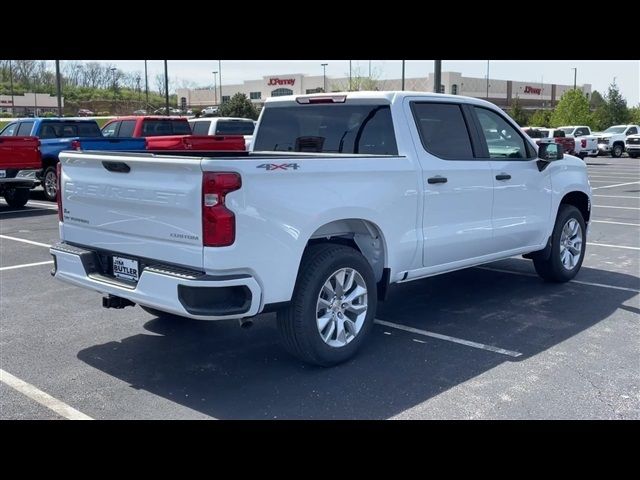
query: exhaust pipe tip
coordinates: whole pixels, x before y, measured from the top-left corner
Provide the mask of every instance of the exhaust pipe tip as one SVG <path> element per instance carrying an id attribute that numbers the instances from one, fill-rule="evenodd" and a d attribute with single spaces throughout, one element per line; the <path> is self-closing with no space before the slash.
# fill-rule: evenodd
<path id="1" fill-rule="evenodd" d="M 124 308 L 128 306 L 135 306 L 135 303 L 127 299 L 113 295 L 109 295 L 102 298 L 102 306 L 105 308 L 111 308 L 120 309 Z"/>
<path id="2" fill-rule="evenodd" d="M 248 329 L 252 327 L 253 325 L 253 321 L 249 319 L 240 319 L 239 321 L 241 328 L 246 329 Z"/>

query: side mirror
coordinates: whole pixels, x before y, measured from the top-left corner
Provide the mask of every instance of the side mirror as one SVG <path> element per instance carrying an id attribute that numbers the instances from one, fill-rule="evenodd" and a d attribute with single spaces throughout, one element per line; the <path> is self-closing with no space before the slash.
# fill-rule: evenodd
<path id="1" fill-rule="evenodd" d="M 559 160 L 563 158 L 563 146 L 559 144 L 555 143 L 543 143 L 539 145 L 538 155 L 539 159 L 537 163 L 539 171 L 543 171 L 548 165 L 551 162 Z"/>
<path id="2" fill-rule="evenodd" d="M 582 133 L 580 132 L 578 132 L 573 136 L 577 138 L 578 137 L 582 136 Z"/>

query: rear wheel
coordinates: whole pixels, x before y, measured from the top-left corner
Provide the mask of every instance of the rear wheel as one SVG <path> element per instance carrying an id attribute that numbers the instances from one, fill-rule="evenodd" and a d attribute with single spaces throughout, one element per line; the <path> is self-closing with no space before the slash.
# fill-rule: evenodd
<path id="1" fill-rule="evenodd" d="M 624 150 L 624 148 L 621 144 L 617 143 L 619 144 L 614 144 L 614 145 L 611 152 L 612 157 L 617 158 L 621 157 L 622 154 Z"/>
<path id="2" fill-rule="evenodd" d="M 43 177 L 42 184 L 44 191 L 44 195 L 46 199 L 52 202 L 57 201 L 57 177 L 56 168 L 50 165 L 45 171 Z"/>
<path id="3" fill-rule="evenodd" d="M 310 246 L 303 257 L 291 303 L 277 314 L 278 325 L 282 342 L 289 352 L 303 361 L 320 366 L 331 366 L 345 361 L 352 357 L 360 347 L 370 331 L 374 320 L 377 301 L 377 294 L 374 274 L 368 261 L 355 249 L 341 245 L 329 244 Z"/>
<path id="4" fill-rule="evenodd" d="M 580 210 L 571 205 L 562 204 L 560 208 L 555 224 L 551 240 L 551 252 L 548 259 L 534 257 L 533 261 L 536 272 L 546 281 L 553 282 L 566 282 L 574 278 L 580 269 L 584 258 L 586 242 L 586 232 L 585 223 Z"/>
<path id="5" fill-rule="evenodd" d="M 29 189 L 25 188 L 12 188 L 4 191 L 3 196 L 7 203 L 10 207 L 19 208 L 24 207 L 28 201 L 30 193 Z"/>

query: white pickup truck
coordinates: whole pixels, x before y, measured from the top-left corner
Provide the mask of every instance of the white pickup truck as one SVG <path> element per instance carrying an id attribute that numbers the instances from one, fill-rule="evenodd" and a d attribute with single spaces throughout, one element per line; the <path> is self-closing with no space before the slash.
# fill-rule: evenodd
<path id="1" fill-rule="evenodd" d="M 566 136 L 575 139 L 575 154 L 583 159 L 587 156 L 591 156 L 594 157 L 598 155 L 598 140 L 596 136 L 592 135 L 590 127 L 586 126 L 563 126 L 557 128 L 564 131 Z"/>
<path id="2" fill-rule="evenodd" d="M 104 294 L 102 306 L 116 308 L 137 304 L 155 315 L 173 315 L 205 320 L 239 319 L 241 323 L 262 312 L 275 311 L 284 346 L 303 361 L 326 366 L 345 361 L 357 351 L 373 325 L 378 300 L 383 300 L 388 286 L 519 255 L 532 259 L 539 275 L 547 281 L 566 282 L 577 274 L 584 258 L 591 205 L 591 190 L 584 161 L 559 151 L 557 144 L 543 144 L 538 148 L 503 111 L 487 101 L 459 96 L 410 92 L 356 92 L 277 97 L 267 101 L 259 119 L 251 152 L 229 155 L 219 152 L 127 153 L 75 151 L 61 153 L 60 243 L 52 246 L 54 278 Z"/>
<path id="3" fill-rule="evenodd" d="M 636 125 L 616 125 L 610 127 L 603 132 L 596 134 L 598 138 L 598 145 L 599 153 L 605 155 L 610 153 L 612 157 L 619 158 L 625 150 L 625 143 L 628 136 L 640 133 L 640 126 Z"/>
<path id="4" fill-rule="evenodd" d="M 632 158 L 638 158 L 640 155 L 640 134 L 636 134 L 626 137 L 626 143 L 625 148 L 628 155 Z"/>

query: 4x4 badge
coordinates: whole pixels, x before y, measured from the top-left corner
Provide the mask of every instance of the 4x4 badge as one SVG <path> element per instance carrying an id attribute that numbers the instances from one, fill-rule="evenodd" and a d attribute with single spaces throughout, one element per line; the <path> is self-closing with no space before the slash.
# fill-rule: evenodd
<path id="1" fill-rule="evenodd" d="M 291 169 L 296 170 L 300 167 L 297 163 L 288 163 L 278 164 L 270 163 L 266 163 L 264 164 L 259 165 L 255 168 L 263 168 L 268 171 L 276 170 L 280 169 L 285 170 Z"/>

